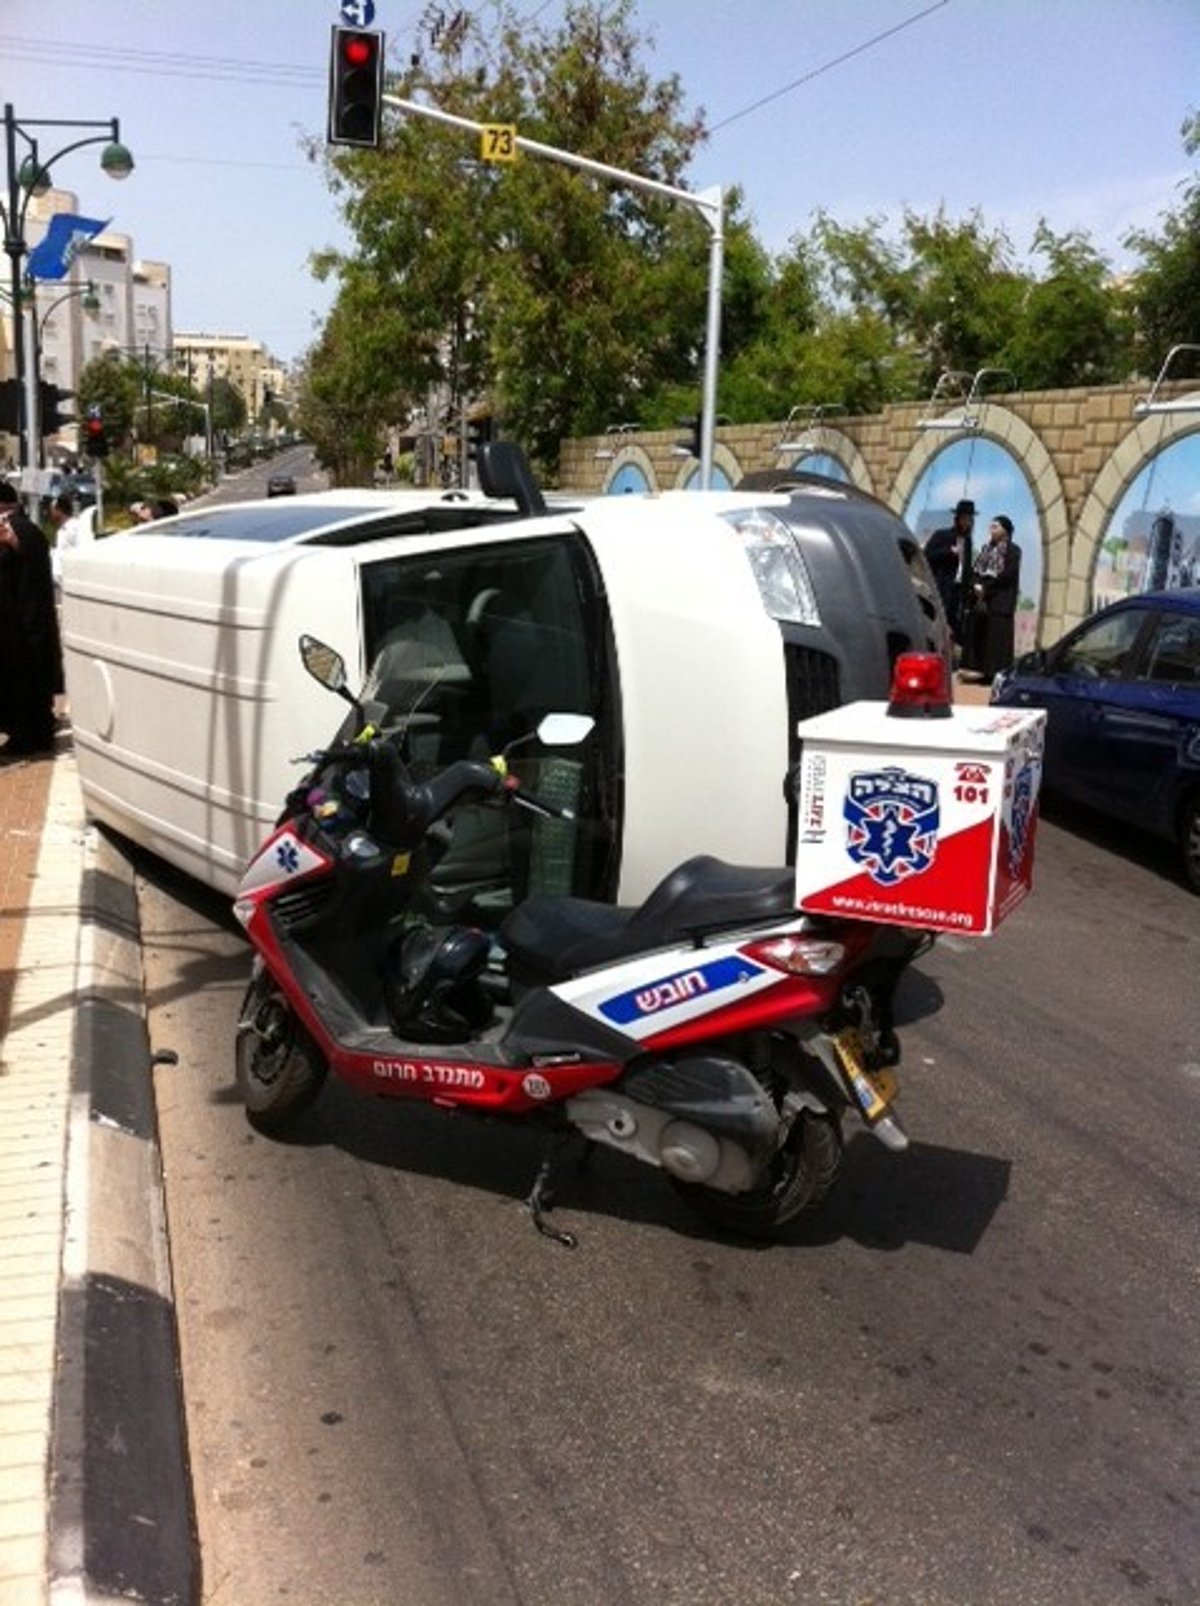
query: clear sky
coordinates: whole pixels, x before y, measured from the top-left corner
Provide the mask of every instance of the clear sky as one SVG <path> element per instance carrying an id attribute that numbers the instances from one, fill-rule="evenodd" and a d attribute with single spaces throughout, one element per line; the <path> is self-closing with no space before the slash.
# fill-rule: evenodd
<path id="1" fill-rule="evenodd" d="M 1200 104 L 1200 0 L 638 0 L 639 23 L 655 35 L 649 66 L 658 74 L 679 73 L 689 107 L 702 106 L 714 131 L 688 176 L 692 187 L 740 184 L 761 241 L 779 252 L 822 207 L 846 223 L 945 209 L 957 218 L 977 207 L 1024 251 L 1040 215 L 1057 231 L 1080 227 L 1121 267 L 1120 237 L 1176 205 L 1187 166 L 1178 130 L 1186 113 Z M 329 26 L 338 19 L 335 0 L 0 0 L 0 89 L 20 120 L 118 118 L 138 169 L 121 185 L 99 174 L 97 147 L 67 156 L 54 169 L 55 183 L 77 193 L 83 214 L 111 218 L 140 256 L 172 266 L 176 328 L 251 335 L 288 362 L 308 347 L 332 294 L 307 271 L 309 251 L 346 242 L 334 202 L 300 138 L 324 131 Z M 390 53 L 406 61 L 424 20 L 456 8 L 453 0 L 377 0 L 374 25 L 388 32 Z M 528 14 L 546 22 L 562 12 L 563 0 L 521 0 Z M 78 135 L 50 127 L 40 132 L 44 157 Z"/>

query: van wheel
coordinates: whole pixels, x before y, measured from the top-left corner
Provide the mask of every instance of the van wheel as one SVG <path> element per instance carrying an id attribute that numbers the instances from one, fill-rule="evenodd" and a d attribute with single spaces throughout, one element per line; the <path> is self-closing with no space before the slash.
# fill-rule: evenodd
<path id="1" fill-rule="evenodd" d="M 816 1211 L 822 1205 L 841 1175 L 842 1145 L 840 1125 L 836 1116 L 803 1112 L 796 1121 L 783 1148 L 778 1152 L 761 1187 L 741 1194 L 731 1194 L 671 1177 L 672 1185 L 697 1213 L 710 1223 L 729 1232 L 760 1239 L 772 1239 L 799 1216 Z"/>
<path id="2" fill-rule="evenodd" d="M 315 1100 L 328 1069 L 318 1049 L 265 968 L 250 983 L 239 1016 L 235 1054 L 237 1083 L 251 1125 L 265 1133 L 279 1132 Z"/>

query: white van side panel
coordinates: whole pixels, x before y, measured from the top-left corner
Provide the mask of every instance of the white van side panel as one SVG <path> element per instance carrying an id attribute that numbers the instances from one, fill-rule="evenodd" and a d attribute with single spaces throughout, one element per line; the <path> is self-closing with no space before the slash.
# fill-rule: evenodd
<path id="1" fill-rule="evenodd" d="M 63 600 L 64 663 L 84 802 L 90 814 L 212 886 L 232 891 L 299 772 L 291 760 L 329 739 L 346 707 L 311 679 L 301 665 L 296 643 L 302 631 L 319 634 L 345 655 L 352 685 L 362 676 L 357 569 L 349 552 L 319 548 L 254 551 L 240 545 L 219 565 L 213 543 L 138 535 L 106 539 L 71 563 Z"/>

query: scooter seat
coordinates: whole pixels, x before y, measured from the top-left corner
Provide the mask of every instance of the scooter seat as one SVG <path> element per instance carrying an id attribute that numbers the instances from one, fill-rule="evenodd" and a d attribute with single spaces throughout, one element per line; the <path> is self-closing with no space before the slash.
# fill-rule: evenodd
<path id="1" fill-rule="evenodd" d="M 583 971 L 720 930 L 766 923 L 788 916 L 795 909 L 793 872 L 781 867 L 758 868 L 731 865 L 710 856 L 697 856 L 678 866 L 663 879 L 639 908 L 624 908 L 576 898 L 534 897 L 520 904 L 505 920 L 498 935 L 508 955 L 510 975 L 519 986 L 559 981 Z"/>

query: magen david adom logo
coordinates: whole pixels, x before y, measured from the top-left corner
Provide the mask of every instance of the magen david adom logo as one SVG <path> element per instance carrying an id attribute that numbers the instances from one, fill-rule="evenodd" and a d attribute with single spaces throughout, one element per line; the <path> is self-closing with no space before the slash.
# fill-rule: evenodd
<path id="1" fill-rule="evenodd" d="M 855 772 L 850 776 L 843 807 L 847 828 L 847 852 L 880 886 L 891 887 L 930 868 L 936 853 L 940 814 L 937 782 L 890 766 L 876 771 Z"/>

